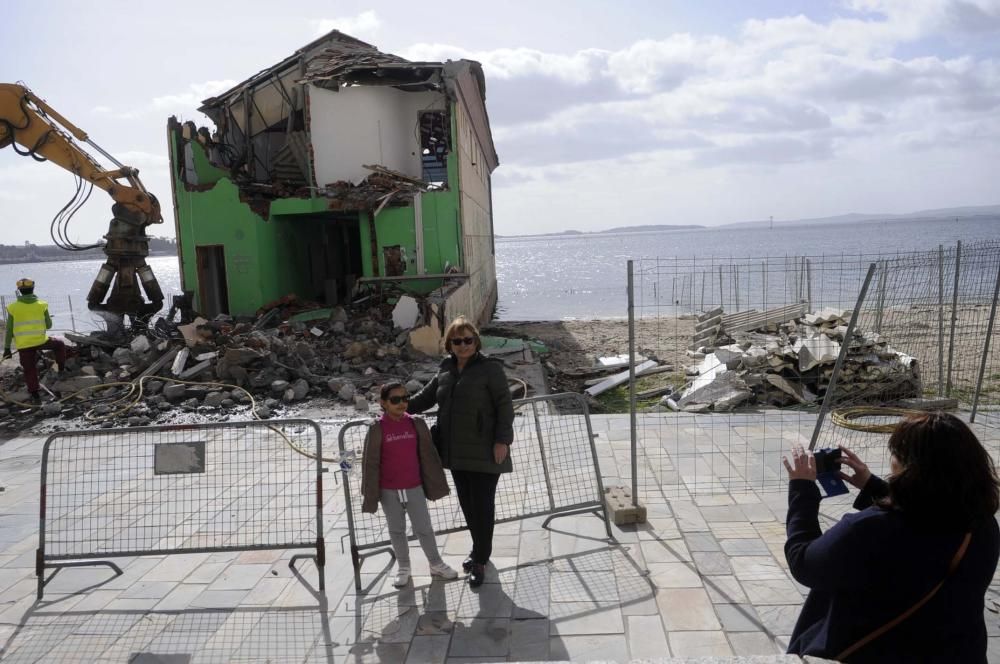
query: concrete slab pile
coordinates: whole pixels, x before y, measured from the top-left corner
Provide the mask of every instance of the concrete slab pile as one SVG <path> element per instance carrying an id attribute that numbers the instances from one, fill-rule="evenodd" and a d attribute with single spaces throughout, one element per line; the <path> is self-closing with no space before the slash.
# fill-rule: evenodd
<path id="1" fill-rule="evenodd" d="M 762 324 L 755 328 L 738 331 L 726 331 L 724 311 L 717 309 L 702 316 L 701 331 L 696 325 L 695 342 L 688 355 L 703 360 L 685 370 L 690 379 L 684 388 L 662 398 L 661 407 L 689 412 L 728 411 L 738 406 L 764 405 L 781 407 L 816 403 L 826 394 L 835 362 L 839 356 L 852 312 L 826 308 L 816 312 L 800 313 L 790 320 L 776 322 L 777 317 L 761 315 Z M 922 395 L 922 384 L 917 359 L 891 347 L 889 340 L 874 332 L 858 329 L 849 343 L 837 388 L 837 398 L 849 397 L 860 403 L 884 403 Z M 698 340 L 714 339 L 714 344 L 697 344 Z"/>

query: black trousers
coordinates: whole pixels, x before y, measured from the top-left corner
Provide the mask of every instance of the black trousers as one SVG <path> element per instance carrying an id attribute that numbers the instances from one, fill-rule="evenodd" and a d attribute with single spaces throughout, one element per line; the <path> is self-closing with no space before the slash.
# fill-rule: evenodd
<path id="1" fill-rule="evenodd" d="M 471 534 L 473 545 L 471 556 L 474 563 L 486 564 L 491 557 L 495 515 L 495 497 L 499 474 L 453 470 L 451 472 L 458 499 Z"/>

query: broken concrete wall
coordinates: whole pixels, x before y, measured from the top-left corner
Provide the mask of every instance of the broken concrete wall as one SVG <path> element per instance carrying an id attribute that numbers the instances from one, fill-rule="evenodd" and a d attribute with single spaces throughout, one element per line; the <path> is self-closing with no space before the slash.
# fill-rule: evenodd
<path id="1" fill-rule="evenodd" d="M 310 140 L 313 152 L 316 181 L 320 186 L 342 180 L 358 184 L 372 173 L 364 168 L 363 164 L 378 164 L 418 179 L 422 178 L 422 158 L 419 132 L 415 132 L 420 110 L 445 110 L 447 101 L 444 93 L 428 91 L 406 92 L 390 87 L 351 86 L 331 91 L 314 86 L 308 86 Z"/>

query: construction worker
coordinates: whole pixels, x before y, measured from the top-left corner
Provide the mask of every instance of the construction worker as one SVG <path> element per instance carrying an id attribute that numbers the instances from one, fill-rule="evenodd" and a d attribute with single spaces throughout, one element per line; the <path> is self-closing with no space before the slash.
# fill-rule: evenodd
<path id="1" fill-rule="evenodd" d="M 35 282 L 28 278 L 21 278 L 16 284 L 19 294 L 17 301 L 7 305 L 7 319 L 3 358 L 12 358 L 11 341 L 15 340 L 31 401 L 35 403 L 40 403 L 37 357 L 39 350 L 54 350 L 58 367 L 62 372 L 66 362 L 66 346 L 60 339 L 49 338 L 46 332 L 52 325 L 47 303 L 34 295 Z"/>

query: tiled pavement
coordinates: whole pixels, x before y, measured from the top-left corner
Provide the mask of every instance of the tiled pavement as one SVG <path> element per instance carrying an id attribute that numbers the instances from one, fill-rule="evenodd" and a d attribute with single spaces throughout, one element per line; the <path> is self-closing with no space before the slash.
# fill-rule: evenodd
<path id="1" fill-rule="evenodd" d="M 805 591 L 788 576 L 782 551 L 785 495 L 780 491 L 700 494 L 649 492 L 647 525 L 614 529 L 615 541 L 607 540 L 602 521 L 589 514 L 559 517 L 544 529 L 540 517 L 497 526 L 494 564 L 483 587 L 475 592 L 461 581 L 431 580 L 419 549 L 413 550 L 414 584 L 400 591 L 391 587 L 387 556 L 372 557 L 364 566 L 362 594 L 355 594 L 350 561 L 338 545 L 346 531 L 342 494 L 333 490 L 326 508 L 328 552 L 326 593 L 317 593 L 315 568 L 307 560 L 298 575 L 288 568 L 289 552 L 208 553 L 121 559 L 122 577 L 97 566 L 62 570 L 48 586 L 44 601 L 35 604 L 34 552 L 37 546 L 40 438 L 22 437 L 0 444 L 0 657 L 9 662 L 385 662 L 476 662 L 553 660 L 626 662 L 633 659 L 773 656 L 765 661 L 800 661 L 782 655 Z M 608 484 L 628 483 L 627 415 L 593 418 L 602 472 Z M 455 533 L 439 539 L 447 562 L 457 567 L 470 546 L 466 533 Z M 1000 619 L 988 612 L 992 662 L 1000 662 Z M 844 502 L 823 506 L 831 519 L 846 508 Z M 656 445 L 655 433 L 646 432 L 644 445 Z M 726 454 L 746 453 L 727 444 Z"/>

